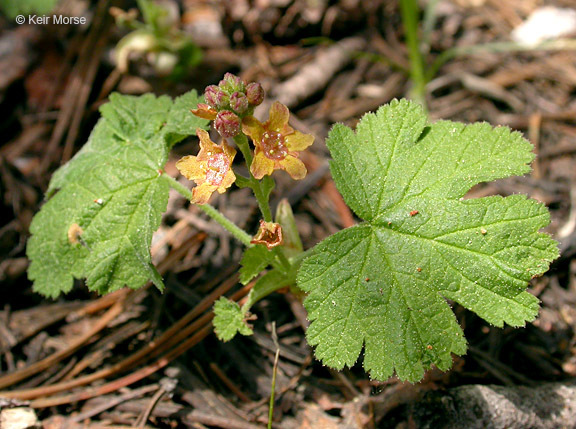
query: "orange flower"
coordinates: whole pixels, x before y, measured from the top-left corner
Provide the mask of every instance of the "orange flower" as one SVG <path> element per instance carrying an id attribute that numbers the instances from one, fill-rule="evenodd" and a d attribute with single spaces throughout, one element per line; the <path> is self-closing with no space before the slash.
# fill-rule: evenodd
<path id="1" fill-rule="evenodd" d="M 275 247 L 283 243 L 283 239 L 282 228 L 280 224 L 271 222 L 266 222 L 260 219 L 260 226 L 257 234 L 251 241 L 252 244 L 261 244 L 265 245 L 269 249 Z"/>
<path id="2" fill-rule="evenodd" d="M 213 192 L 217 191 L 223 193 L 233 184 L 236 179 L 235 175 L 231 168 L 231 165 L 236 153 L 235 149 L 225 143 L 218 145 L 210 140 L 208 133 L 201 129 L 197 129 L 196 132 L 200 140 L 200 150 L 197 156 L 185 156 L 176 163 L 178 170 L 188 179 L 194 181 L 197 185 L 193 190 L 193 197 L 192 202 L 199 204 L 206 204 Z"/>
<path id="3" fill-rule="evenodd" d="M 298 152 L 304 150 L 313 143 L 314 137 L 294 130 L 288 125 L 289 117 L 288 107 L 276 101 L 270 108 L 269 119 L 262 124 L 252 116 L 244 117 L 242 124 L 242 131 L 252 138 L 255 146 L 255 155 L 251 167 L 251 173 L 255 178 L 260 179 L 266 175 L 271 175 L 275 169 L 283 169 L 295 180 L 303 179 L 306 175 L 307 171 L 302 161 L 298 159 Z"/>
<path id="4" fill-rule="evenodd" d="M 215 119 L 218 112 L 218 111 L 209 105 L 204 103 L 199 103 L 196 109 L 191 109 L 191 112 L 196 116 L 204 119 L 213 120 Z"/>

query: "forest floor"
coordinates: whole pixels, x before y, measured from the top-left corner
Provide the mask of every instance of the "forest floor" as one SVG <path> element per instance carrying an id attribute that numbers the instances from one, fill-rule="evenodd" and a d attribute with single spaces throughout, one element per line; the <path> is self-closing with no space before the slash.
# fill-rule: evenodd
<path id="1" fill-rule="evenodd" d="M 128 9 L 136 4 L 113 0 L 86 1 L 66 0 L 59 5 L 62 14 L 87 17 L 87 25 L 20 25 L 0 15 L 0 315 L 0 409 L 32 410 L 46 428 L 173 427 L 257 428 L 267 424 L 276 346 L 271 333 L 274 321 L 280 350 L 275 389 L 274 428 L 471 427 L 464 408 L 474 409 L 477 427 L 574 427 L 576 412 L 576 263 L 572 257 L 576 252 L 576 45 L 555 45 L 547 49 L 517 49 L 510 46 L 512 32 L 539 6 L 574 7 L 572 0 L 444 0 L 436 2 L 436 19 L 427 34 L 425 63 L 430 64 L 443 53 L 459 51 L 441 65 L 427 86 L 425 99 L 431 120 L 483 121 L 516 129 L 532 142 L 537 155 L 531 174 L 477 186 L 469 192 L 470 197 L 524 193 L 548 205 L 553 222 L 546 230 L 560 241 L 562 254 L 544 276 L 533 279 L 528 289 L 542 301 L 539 318 L 522 329 L 496 328 L 456 304 L 453 309 L 470 345 L 466 356 L 456 357 L 449 372 L 429 371 L 423 381 L 413 385 L 394 378 L 384 382 L 371 380 L 359 364 L 336 373 L 317 362 L 305 340 L 306 314 L 299 299 L 290 293 L 276 293 L 256 305 L 255 335 L 221 343 L 211 332 L 209 311 L 214 300 L 223 294 L 243 293 L 236 274 L 242 249 L 227 233 L 178 195 L 172 195 L 160 229 L 154 237 L 151 254 L 167 285 L 164 294 L 149 286 L 137 291 L 122 290 L 103 297 L 90 293 L 80 281 L 70 293 L 54 301 L 35 293 L 27 276 L 26 244 L 32 217 L 41 207 L 51 174 L 83 146 L 99 116 L 98 110 L 111 92 L 138 95 L 149 92 L 175 97 L 195 87 L 201 93 L 206 85 L 217 83 L 225 72 L 237 73 L 246 81 L 260 81 L 267 91 L 267 101 L 280 100 L 292 110 L 292 125 L 316 137 L 313 147 L 302 158 L 309 170 L 307 179 L 295 183 L 279 172 L 272 205 L 285 197 L 291 202 L 306 249 L 339 230 L 359 222 L 343 202 L 327 170 L 329 155 L 324 140 L 335 121 L 354 127 L 363 115 L 396 98 L 411 97 L 413 87 L 399 8 L 396 1 L 233 0 L 229 1 L 165 0 L 180 12 L 174 24 L 193 38 L 202 51 L 201 62 L 175 79 L 161 73 L 142 58 L 134 60 L 123 74 L 115 66 L 113 50 L 126 31 L 117 27 L 108 10 L 113 6 Z M 249 232 L 258 229 L 257 205 L 246 189 L 235 188 L 210 202 Z M 176 146 L 165 171 L 177 178 L 176 160 L 199 149 L 195 136 Z M 464 395 L 476 387 L 490 408 L 493 393 L 501 413 L 491 413 Z M 16 393 L 16 399 L 2 399 L 2 391 Z M 536 393 L 534 409 L 524 402 Z M 504 48 L 483 45 L 506 41 Z"/>

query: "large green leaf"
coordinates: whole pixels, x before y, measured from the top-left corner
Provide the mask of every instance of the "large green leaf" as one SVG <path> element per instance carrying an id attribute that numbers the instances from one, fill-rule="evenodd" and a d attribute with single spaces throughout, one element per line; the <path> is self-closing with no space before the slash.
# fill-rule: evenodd
<path id="1" fill-rule="evenodd" d="M 30 259 L 29 278 L 34 281 L 34 290 L 52 298 L 72 288 L 74 278 L 85 278 L 89 288 L 100 293 L 107 293 L 126 286 L 137 289 L 150 280 L 159 288 L 163 287 L 162 279 L 152 264 L 149 250 L 153 233 L 158 227 L 167 203 L 169 187 L 167 180 L 161 175 L 171 145 L 195 127 L 206 127 L 207 121 L 196 118 L 191 113 L 186 119 L 181 113 L 182 109 L 167 96 L 157 98 L 151 95 L 136 97 L 114 94 L 101 109 L 102 117 L 94 129 L 87 143 L 70 162 L 58 170 L 52 178 L 47 195 L 50 199 L 35 217 L 30 228 L 32 235 L 28 243 L 27 254 Z M 190 103 L 198 98 L 194 92 L 183 97 Z"/>
<path id="2" fill-rule="evenodd" d="M 445 121 L 427 125 L 425 114 L 417 104 L 406 101 L 396 101 L 361 119 L 356 132 L 338 123 L 332 130 L 327 141 L 332 157 L 331 173 L 346 202 L 364 222 L 334 235 L 320 243 L 303 263 L 298 276 L 298 285 L 309 294 L 304 303 L 312 322 L 307 333 L 308 341 L 316 347 L 316 356 L 329 366 L 339 369 L 355 364 L 363 347 L 365 351 L 364 366 L 375 379 L 387 379 L 395 370 L 400 379 L 417 381 L 432 364 L 446 370 L 452 365 L 451 353 L 464 354 L 467 344 L 446 299 L 458 302 L 494 325 L 522 326 L 538 314 L 538 300 L 525 290 L 529 279 L 546 271 L 550 263 L 558 254 L 556 242 L 538 230 L 550 223 L 548 211 L 542 204 L 520 195 L 463 200 L 465 193 L 476 183 L 527 173 L 533 156 L 530 143 L 506 127 L 493 128 L 487 124 L 466 125 Z"/>

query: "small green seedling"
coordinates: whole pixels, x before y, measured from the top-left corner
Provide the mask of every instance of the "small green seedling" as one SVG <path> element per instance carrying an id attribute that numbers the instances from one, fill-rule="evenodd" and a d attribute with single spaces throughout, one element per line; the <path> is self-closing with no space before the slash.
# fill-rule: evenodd
<path id="1" fill-rule="evenodd" d="M 134 8 L 127 12 L 115 7 L 110 8 L 110 13 L 114 16 L 118 26 L 133 30 L 120 40 L 115 48 L 117 67 L 121 73 L 127 72 L 130 60 L 136 57 L 144 57 L 153 67 L 156 73 L 162 76 L 170 76 L 176 79 L 182 77 L 192 67 L 198 64 L 202 57 L 202 51 L 187 34 L 178 29 L 177 16 L 177 10 L 171 10 L 169 3 L 159 4 L 151 0 L 138 0 L 139 9 L 143 17 L 144 23 L 137 20 L 138 11 Z"/>
<path id="2" fill-rule="evenodd" d="M 445 371 L 452 366 L 452 354 L 465 354 L 467 343 L 447 300 L 459 303 L 495 326 L 521 326 L 537 317 L 539 300 L 525 290 L 530 279 L 545 272 L 558 254 L 557 242 L 539 230 L 549 224 L 549 213 L 543 204 L 522 195 L 462 199 L 468 190 L 478 183 L 528 173 L 533 156 L 531 143 L 506 127 L 494 128 L 485 123 L 469 125 L 447 121 L 429 122 L 420 105 L 406 100 L 395 101 L 362 118 L 355 131 L 339 123 L 333 127 L 326 142 L 332 156 L 331 173 L 341 195 L 361 221 L 357 225 L 334 234 L 311 249 L 304 251 L 289 204 L 281 203 L 273 219 L 268 200 L 274 186 L 273 171 L 283 170 L 298 181 L 308 173 L 298 154 L 313 143 L 313 137 L 296 131 L 289 124 L 289 110 L 279 102 L 272 105 L 268 121 L 262 123 L 253 117 L 253 110 L 265 97 L 258 83 L 247 84 L 229 73 L 218 85 L 208 86 L 202 103 L 193 91 L 173 101 L 167 97 L 113 95 L 101 109 L 102 117 L 82 150 L 52 177 L 46 203 L 33 220 L 27 254 L 32 261 L 28 272 L 36 291 L 52 298 L 72 288 L 74 278 L 85 278 L 89 289 L 105 294 L 123 287 L 139 288 L 151 280 L 161 291 L 164 285 L 150 258 L 151 239 L 166 208 L 169 189 L 174 188 L 196 204 L 247 247 L 241 262 L 240 277 L 242 284 L 254 283 L 247 302 L 241 306 L 223 297 L 216 302 L 214 324 L 217 335 L 224 340 L 252 333 L 250 311 L 255 302 L 282 288 L 289 287 L 302 297 L 311 323 L 306 335 L 322 363 L 337 369 L 353 365 L 364 348 L 364 366 L 372 378 L 384 380 L 396 373 L 400 379 L 417 382 L 432 364 Z M 224 193 L 233 184 L 252 189 L 263 215 L 256 236 L 244 232 L 207 203 L 214 192 Z M 162 171 L 172 145 L 195 132 L 200 139 L 200 153 L 182 158 L 176 165 L 183 175 L 197 183 L 192 192 Z M 244 177 L 233 170 L 237 148 L 242 154 L 251 175 Z M 211 140 L 206 130 L 210 120 L 224 140 L 220 145 Z"/>

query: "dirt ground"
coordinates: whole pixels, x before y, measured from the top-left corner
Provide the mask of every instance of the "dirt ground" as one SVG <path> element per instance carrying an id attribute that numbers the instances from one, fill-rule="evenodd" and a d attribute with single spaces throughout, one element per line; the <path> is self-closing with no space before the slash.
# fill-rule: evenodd
<path id="1" fill-rule="evenodd" d="M 574 0 L 443 0 L 435 3 L 436 17 L 424 47 L 428 71 L 440 56 L 452 52 L 428 84 L 425 98 L 430 118 L 506 125 L 523 133 L 533 144 L 537 155 L 531 175 L 475 186 L 469 196 L 526 194 L 547 204 L 553 220 L 547 231 L 560 241 L 561 255 L 544 276 L 532 280 L 529 290 L 543 302 L 539 318 L 522 329 L 494 328 L 457 304 L 454 310 L 469 343 L 468 354 L 456 358 L 450 372 L 431 371 L 415 386 L 392 378 L 384 383 L 370 380 L 360 364 L 338 373 L 320 365 L 305 340 L 306 314 L 299 299 L 289 293 L 277 293 L 256 305 L 255 335 L 223 343 L 214 338 L 210 324 L 210 305 L 222 294 L 239 297 L 247 292 L 238 283 L 237 270 L 242 247 L 182 197 L 173 194 L 152 247 L 152 256 L 167 285 L 163 295 L 150 286 L 136 291 L 122 290 L 103 297 L 92 294 L 79 282 L 68 295 L 51 301 L 33 292 L 27 274 L 26 244 L 31 218 L 40 208 L 51 174 L 82 147 L 99 116 L 98 108 L 113 91 L 136 95 L 146 93 L 177 95 L 218 82 L 226 71 L 236 73 L 246 81 L 260 81 L 268 93 L 265 104 L 277 99 L 291 107 L 293 126 L 316 136 L 316 142 L 302 158 L 311 173 L 297 184 L 279 173 L 271 205 L 286 197 L 291 202 L 306 248 L 357 221 L 340 196 L 328 173 L 325 137 L 335 121 L 354 127 L 362 115 L 393 99 L 411 96 L 410 63 L 397 1 L 377 0 L 166 0 L 178 13 L 174 25 L 194 39 L 203 52 L 200 63 L 174 78 L 151 66 L 144 58 L 134 59 L 123 73 L 117 69 L 112 50 L 128 30 L 118 28 L 109 12 L 111 6 L 129 10 L 136 2 L 113 0 L 62 0 L 57 13 L 87 18 L 87 25 L 25 24 L 0 16 L 0 410 L 26 410 L 29 405 L 45 428 L 93 428 L 126 427 L 256 428 L 266 426 L 276 347 L 272 339 L 272 322 L 276 324 L 280 349 L 273 422 L 276 428 L 576 427 L 576 262 L 576 167 L 576 41 L 574 32 L 561 36 L 570 42 L 551 44 L 545 49 L 516 49 L 510 34 L 539 7 L 576 8 Z M 210 201 L 245 230 L 255 231 L 259 220 L 256 203 L 245 188 L 233 190 Z M 175 163 L 181 156 L 198 151 L 198 140 L 194 136 L 175 147 L 165 171 L 177 178 Z M 11 399 L 2 399 L 2 392 L 11 392 Z"/>

